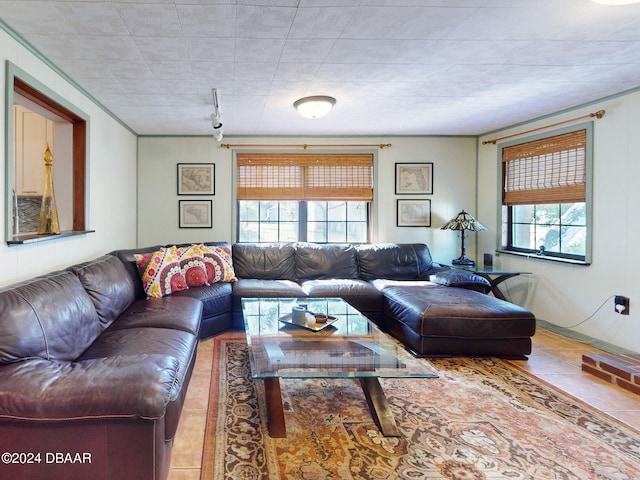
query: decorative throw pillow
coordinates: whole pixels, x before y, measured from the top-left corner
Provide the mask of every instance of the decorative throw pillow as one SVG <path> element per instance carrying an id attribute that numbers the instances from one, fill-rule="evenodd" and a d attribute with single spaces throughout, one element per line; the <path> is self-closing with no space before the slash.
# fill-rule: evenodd
<path id="1" fill-rule="evenodd" d="M 168 247 L 151 253 L 137 254 L 134 255 L 142 281 L 144 290 L 148 298 L 159 298 L 177 291 L 188 289 L 188 287 L 180 265 L 176 247 Z"/>
<path id="2" fill-rule="evenodd" d="M 203 256 L 198 245 L 192 245 L 188 247 L 177 248 L 180 266 L 188 287 L 196 287 L 208 285 L 207 270 Z"/>
<path id="3" fill-rule="evenodd" d="M 208 246 L 201 244 L 196 247 L 198 247 L 204 259 L 207 272 L 207 280 L 209 284 L 219 282 L 233 282 L 237 281 L 233 266 L 231 250 L 230 246 Z"/>

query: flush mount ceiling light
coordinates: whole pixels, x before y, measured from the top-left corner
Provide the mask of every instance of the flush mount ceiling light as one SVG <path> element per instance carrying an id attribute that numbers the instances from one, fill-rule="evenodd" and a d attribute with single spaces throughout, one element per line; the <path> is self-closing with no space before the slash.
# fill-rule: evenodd
<path id="1" fill-rule="evenodd" d="M 592 0 L 593 3 L 601 4 L 606 5 L 626 5 L 630 4 L 639 3 L 640 1 L 640 0 Z"/>
<path id="2" fill-rule="evenodd" d="M 335 98 L 328 96 L 309 96 L 296 100 L 293 105 L 304 118 L 314 119 L 322 117 L 329 113 L 329 112 L 336 102 Z"/>

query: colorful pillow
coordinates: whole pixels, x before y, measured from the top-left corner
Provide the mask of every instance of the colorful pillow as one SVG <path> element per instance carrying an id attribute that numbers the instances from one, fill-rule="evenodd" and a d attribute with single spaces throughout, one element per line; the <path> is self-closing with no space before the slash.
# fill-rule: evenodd
<path id="1" fill-rule="evenodd" d="M 188 287 L 196 287 L 208 285 L 207 270 L 203 256 L 198 245 L 192 245 L 188 247 L 177 248 L 180 266 Z"/>
<path id="2" fill-rule="evenodd" d="M 135 254 L 134 256 L 142 281 L 144 290 L 148 298 L 159 298 L 173 293 L 179 291 L 189 289 L 185 278 L 182 272 L 176 247 L 168 247 L 151 253 Z"/>
<path id="3" fill-rule="evenodd" d="M 231 250 L 230 246 L 208 246 L 201 244 L 197 246 L 203 256 L 207 272 L 207 280 L 209 284 L 220 282 L 237 282 L 233 266 Z"/>

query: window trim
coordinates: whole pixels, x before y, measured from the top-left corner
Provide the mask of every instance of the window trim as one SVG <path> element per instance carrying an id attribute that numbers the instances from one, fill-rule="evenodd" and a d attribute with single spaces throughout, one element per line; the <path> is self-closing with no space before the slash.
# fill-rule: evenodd
<path id="1" fill-rule="evenodd" d="M 593 212 L 593 178 L 594 122 L 590 121 L 569 126 L 499 144 L 497 149 L 498 179 L 497 185 L 498 191 L 497 225 L 501 227 L 501 234 L 497 239 L 497 251 L 502 253 L 556 261 L 573 264 L 590 265 L 592 260 Z M 511 249 L 507 243 L 510 236 L 511 218 L 503 219 L 503 209 L 510 208 L 503 204 L 503 194 L 504 190 L 503 179 L 503 150 L 508 147 L 573 132 L 580 130 L 586 130 L 585 160 L 586 176 L 585 207 L 586 223 L 586 240 L 584 260 L 576 259 L 576 255 L 550 254 L 540 255 L 535 250 Z"/>

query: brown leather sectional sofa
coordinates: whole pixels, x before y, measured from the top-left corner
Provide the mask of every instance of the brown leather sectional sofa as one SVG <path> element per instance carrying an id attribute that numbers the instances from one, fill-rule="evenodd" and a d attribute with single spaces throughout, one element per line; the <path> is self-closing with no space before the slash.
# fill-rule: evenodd
<path id="1" fill-rule="evenodd" d="M 0 453 L 5 452 L 0 465 L 0 478 L 40 479 L 161 480 L 168 476 L 171 449 L 195 359 L 198 339 L 243 325 L 240 304 L 242 297 L 342 297 L 420 355 L 475 355 L 524 356 L 531 352 L 531 337 L 535 331 L 535 316 L 523 308 L 486 295 L 490 287 L 486 280 L 469 272 L 444 268 L 433 262 L 426 244 L 345 245 L 341 244 L 276 243 L 278 244 L 233 244 L 233 262 L 237 281 L 187 289 L 159 299 L 146 300 L 133 254 L 158 250 L 159 246 L 113 252 L 103 257 L 0 289 Z"/>

